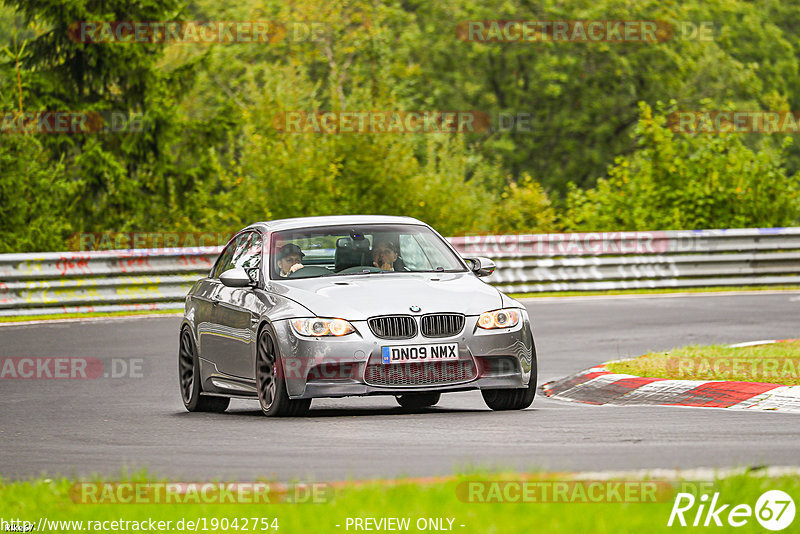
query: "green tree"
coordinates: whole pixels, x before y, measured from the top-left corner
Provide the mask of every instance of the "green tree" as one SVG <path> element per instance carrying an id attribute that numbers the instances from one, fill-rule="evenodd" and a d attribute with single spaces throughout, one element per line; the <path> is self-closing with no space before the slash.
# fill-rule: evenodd
<path id="1" fill-rule="evenodd" d="M 547 233 L 557 230 L 556 212 L 542 186 L 528 175 L 524 174 L 518 181 L 510 180 L 507 187 L 496 202 L 491 212 L 492 226 L 492 232 L 499 234 Z"/>
<path id="2" fill-rule="evenodd" d="M 414 0 L 403 4 L 416 15 L 417 30 L 404 33 L 411 60 L 418 65 L 415 84 L 407 83 L 409 97 L 429 106 L 484 110 L 495 119 L 495 130 L 476 139 L 485 155 L 501 158 L 505 168 L 515 179 L 525 172 L 540 178 L 545 186 L 563 194 L 569 181 L 588 188 L 618 156 L 635 149 L 632 133 L 638 119 L 638 103 L 675 100 L 679 109 L 701 109 L 705 100 L 711 108 L 733 102 L 740 109 L 787 109 L 790 96 L 796 94 L 798 65 L 794 26 L 781 21 L 785 12 L 798 11 L 788 7 L 775 8 L 772 15 L 757 2 L 722 0 L 678 2 L 602 0 L 515 2 L 504 0 L 465 0 L 438 2 Z M 662 20 L 674 24 L 711 22 L 713 40 L 682 39 L 680 33 L 661 43 L 552 42 L 524 43 L 492 43 L 468 42 L 455 38 L 458 22 L 489 20 Z M 513 124 L 508 117 L 524 119 Z M 764 140 L 748 139 L 749 145 Z"/>
<path id="3" fill-rule="evenodd" d="M 70 200 L 75 196 L 74 184 L 59 179 L 64 167 L 59 161 L 53 162 L 48 152 L 35 137 L 28 135 L 5 135 L 0 146 L 0 219 L 0 253 L 7 253 L 36 250 L 57 250 L 64 245 L 64 236 L 71 230 L 68 213 Z"/>
<path id="4" fill-rule="evenodd" d="M 568 193 L 563 224 L 569 230 L 589 231 L 769 227 L 797 224 L 800 214 L 800 193 L 797 175 L 788 176 L 782 164 L 780 151 L 766 148 L 756 152 L 746 146 L 738 134 L 675 134 L 667 128 L 665 115 L 652 112 L 649 106 L 642 104 L 640 118 L 636 128 L 637 149 L 631 155 L 618 157 L 608 171 L 607 177 L 599 180 L 595 188 L 583 191 L 572 184 Z"/>

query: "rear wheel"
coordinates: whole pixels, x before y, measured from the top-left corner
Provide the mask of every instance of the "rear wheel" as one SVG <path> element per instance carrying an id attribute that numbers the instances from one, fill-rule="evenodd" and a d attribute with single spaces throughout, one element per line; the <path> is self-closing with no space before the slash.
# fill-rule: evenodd
<path id="1" fill-rule="evenodd" d="M 181 331 L 179 350 L 179 377 L 182 400 L 186 409 L 190 412 L 211 412 L 220 413 L 225 411 L 229 405 L 231 399 L 224 397 L 208 396 L 202 395 L 199 365 L 199 357 L 190 331 L 187 326 Z"/>
<path id="2" fill-rule="evenodd" d="M 537 362 L 535 345 L 531 337 L 532 347 L 532 352 L 531 373 L 528 386 L 524 388 L 512 389 L 506 389 L 482 390 L 482 395 L 488 407 L 496 411 L 525 409 L 531 405 L 534 399 L 537 385 Z"/>
<path id="3" fill-rule="evenodd" d="M 286 386 L 285 373 L 282 372 L 282 365 L 280 356 L 275 340 L 268 327 L 264 327 L 261 331 L 258 338 L 256 365 L 256 377 L 259 401 L 263 413 L 267 416 L 276 417 L 305 415 L 310 407 L 311 399 L 293 400 L 289 398 Z"/>
<path id="4" fill-rule="evenodd" d="M 432 406 L 439 402 L 441 395 L 440 393 L 418 393 L 414 394 L 408 394 L 396 396 L 396 399 L 399 405 L 405 408 L 414 409 L 419 409 Z"/>

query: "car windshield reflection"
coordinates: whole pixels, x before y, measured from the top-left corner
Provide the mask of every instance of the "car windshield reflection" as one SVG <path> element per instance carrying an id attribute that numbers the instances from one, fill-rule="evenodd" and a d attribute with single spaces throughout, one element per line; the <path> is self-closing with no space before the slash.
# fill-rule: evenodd
<path id="1" fill-rule="evenodd" d="M 396 273 L 425 273 L 466 272 L 463 261 L 441 237 L 429 228 L 423 225 L 378 224 L 370 225 L 336 226 L 296 229 L 273 233 L 270 266 L 272 279 L 297 279 L 336 276 L 387 274 Z"/>

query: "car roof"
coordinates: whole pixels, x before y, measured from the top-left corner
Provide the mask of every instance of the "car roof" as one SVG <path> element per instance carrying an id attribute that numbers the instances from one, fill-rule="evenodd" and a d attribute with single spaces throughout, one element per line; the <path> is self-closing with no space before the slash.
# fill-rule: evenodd
<path id="1" fill-rule="evenodd" d="M 245 229 L 253 229 L 258 228 L 269 232 L 303 228 L 340 225 L 359 224 L 405 224 L 426 225 L 423 222 L 411 217 L 399 216 L 377 215 L 338 215 L 334 216 L 324 216 L 292 218 L 258 222 L 250 225 Z"/>

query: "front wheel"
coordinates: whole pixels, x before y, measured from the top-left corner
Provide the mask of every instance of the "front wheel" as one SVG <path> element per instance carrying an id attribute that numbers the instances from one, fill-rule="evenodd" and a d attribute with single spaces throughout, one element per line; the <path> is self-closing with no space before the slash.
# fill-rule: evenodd
<path id="1" fill-rule="evenodd" d="M 293 400 L 289 398 L 286 386 L 286 381 L 277 345 L 268 326 L 261 329 L 258 339 L 256 362 L 256 376 L 259 402 L 263 413 L 271 417 L 298 416 L 305 415 L 310 407 L 311 399 Z"/>
<path id="2" fill-rule="evenodd" d="M 396 396 L 396 399 L 399 405 L 405 408 L 414 409 L 419 409 L 432 406 L 439 402 L 441 395 L 440 393 L 419 393 L 415 394 L 408 394 Z"/>
<path id="3" fill-rule="evenodd" d="M 181 332 L 179 349 L 179 375 L 181 394 L 185 408 L 190 412 L 210 412 L 219 413 L 223 412 L 228 408 L 230 401 L 228 397 L 205 396 L 201 394 L 199 359 L 189 328 L 185 327 Z"/>
<path id="4" fill-rule="evenodd" d="M 524 388 L 512 389 L 505 389 L 483 390 L 481 392 L 485 402 L 489 408 L 496 411 L 511 410 L 521 410 L 530 406 L 534 400 L 537 384 L 537 367 L 536 350 L 532 339 L 532 352 L 531 373 L 528 386 Z"/>

